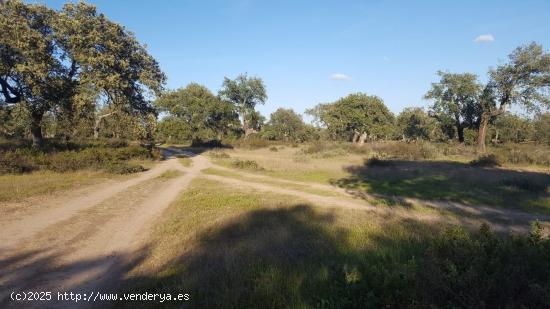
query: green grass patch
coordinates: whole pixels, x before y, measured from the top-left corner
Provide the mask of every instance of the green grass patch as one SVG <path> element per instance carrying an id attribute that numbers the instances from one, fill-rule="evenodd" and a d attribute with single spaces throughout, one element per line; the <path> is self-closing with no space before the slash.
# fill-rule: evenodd
<path id="1" fill-rule="evenodd" d="M 443 200 L 456 201 L 471 205 L 485 205 L 511 208 L 550 214 L 550 175 L 546 173 L 518 171 L 492 168 L 485 169 L 454 162 L 424 161 L 389 161 L 389 163 L 377 164 L 367 161 L 365 166 L 358 166 L 350 168 L 351 176 L 333 180 L 333 183 L 344 188 L 362 191 L 387 196 L 398 196 L 432 200 Z"/>

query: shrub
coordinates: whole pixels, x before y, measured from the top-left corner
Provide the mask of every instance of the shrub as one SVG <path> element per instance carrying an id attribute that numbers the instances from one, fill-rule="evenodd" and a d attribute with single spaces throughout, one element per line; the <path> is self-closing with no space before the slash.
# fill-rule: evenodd
<path id="1" fill-rule="evenodd" d="M 105 167 L 105 171 L 115 174 L 128 174 L 142 172 L 147 170 L 142 166 L 138 164 L 132 164 L 123 162 L 119 162 L 117 163 L 109 164 Z"/>
<path id="2" fill-rule="evenodd" d="M 241 160 L 237 159 L 232 162 L 232 166 L 233 166 L 240 169 L 261 170 L 263 170 L 263 168 L 259 166 L 259 165 L 256 161 L 252 160 Z"/>
<path id="3" fill-rule="evenodd" d="M 394 165 L 392 164 L 394 163 L 389 160 L 384 160 L 377 157 L 373 157 L 366 160 L 365 161 L 365 165 L 368 167 L 388 167 Z"/>
<path id="4" fill-rule="evenodd" d="M 323 152 L 328 150 L 329 148 L 330 150 L 329 144 L 321 141 L 317 141 L 315 142 L 310 144 L 305 148 L 302 151 L 306 154 L 313 154 Z"/>
<path id="5" fill-rule="evenodd" d="M 275 146 L 273 146 L 268 149 L 273 152 L 277 152 L 278 150 L 279 149 Z"/>
<path id="6" fill-rule="evenodd" d="M 500 237 L 489 230 L 488 226 L 484 225 L 479 232 L 471 234 L 459 228 L 450 229 L 432 241 L 419 267 L 418 289 L 422 291 L 427 307 L 502 308 L 538 308 L 547 307 L 550 303 L 550 239 L 544 236 L 540 224 L 535 223 L 529 236 Z"/>
<path id="7" fill-rule="evenodd" d="M 482 155 L 476 159 L 472 160 L 470 163 L 471 166 L 476 167 L 496 167 L 501 165 L 500 161 L 495 154 L 488 154 L 486 155 Z"/>
<path id="8" fill-rule="evenodd" d="M 543 145 L 538 145 L 527 143 L 523 144 L 516 144 L 500 145 L 496 147 L 492 148 L 492 151 L 500 157 L 505 162 L 512 164 L 531 164 L 546 166 L 550 166 L 550 148 Z"/>
<path id="9" fill-rule="evenodd" d="M 405 160 L 413 160 L 432 159 L 436 158 L 439 153 L 437 148 L 430 143 L 426 142 L 409 143 L 399 142 L 385 142 L 381 143 L 375 143 L 371 146 L 373 152 L 378 154 L 379 156 Z"/>
<path id="10" fill-rule="evenodd" d="M 246 138 L 240 139 L 234 142 L 234 145 L 237 146 L 245 148 L 254 149 L 258 149 L 267 147 L 273 144 L 269 141 L 262 138 L 258 134 L 254 134 L 252 135 L 251 135 Z"/>
<path id="11" fill-rule="evenodd" d="M 81 149 L 74 147 L 75 150 L 56 151 L 50 148 L 50 152 L 43 152 L 28 148 L 23 148 L 12 151 L 0 153 L 0 173 L 20 173 L 27 172 L 38 169 L 50 170 L 58 172 L 63 172 L 74 171 L 84 169 L 104 169 L 113 164 L 118 163 L 132 159 L 142 159 L 153 158 L 148 149 L 138 146 L 133 146 L 114 148 L 110 148 L 96 145 Z"/>
<path id="12" fill-rule="evenodd" d="M 230 155 L 222 151 L 210 151 L 209 154 L 212 158 L 223 159 L 230 158 Z"/>
<path id="13" fill-rule="evenodd" d="M 120 148 L 129 146 L 127 141 L 123 139 L 114 138 L 112 139 L 108 139 L 103 141 L 103 145 L 113 148 Z"/>
<path id="14" fill-rule="evenodd" d="M 37 166 L 20 153 L 17 151 L 14 152 L 0 153 L 0 174 L 7 173 L 21 173 L 30 172 L 38 168 Z"/>

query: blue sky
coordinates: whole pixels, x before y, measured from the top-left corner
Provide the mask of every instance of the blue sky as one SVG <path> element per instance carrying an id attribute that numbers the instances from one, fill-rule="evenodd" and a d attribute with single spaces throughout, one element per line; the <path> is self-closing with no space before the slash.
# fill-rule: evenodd
<path id="1" fill-rule="evenodd" d="M 193 81 L 206 85 L 216 94 L 225 76 L 232 78 L 243 72 L 263 78 L 269 95 L 266 105 L 258 108 L 266 117 L 279 107 L 291 107 L 300 113 L 320 102 L 330 102 L 353 92 L 363 92 L 380 96 L 391 110 L 396 113 L 409 106 L 428 106 L 422 97 L 436 78 L 436 70 L 477 73 L 483 81 L 488 68 L 506 60 L 506 56 L 517 46 L 535 41 L 550 49 L 550 0 L 506 1 L 386 1 L 382 0 L 364 1 L 254 1 L 250 0 L 188 1 L 167 0 L 163 1 L 89 0 L 111 19 L 124 25 L 135 34 L 157 60 L 168 77 L 168 88 L 178 88 Z M 66 1 L 47 0 L 39 2 L 58 8 Z"/>

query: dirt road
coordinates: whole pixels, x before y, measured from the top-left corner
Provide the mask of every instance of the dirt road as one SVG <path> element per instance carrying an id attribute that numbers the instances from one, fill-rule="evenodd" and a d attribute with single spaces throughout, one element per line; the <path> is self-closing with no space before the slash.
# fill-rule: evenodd
<path id="1" fill-rule="evenodd" d="M 96 186 L 91 189 L 70 193 L 45 201 L 23 216 L 19 213 L 8 214 L 0 218 L 0 307 L 21 307 L 21 303 L 10 301 L 10 292 L 15 291 L 50 291 L 54 292 L 77 291 L 104 292 L 115 291 L 124 280 L 127 272 L 148 257 L 148 234 L 153 223 L 189 184 L 194 178 L 201 177 L 238 187 L 295 196 L 319 206 L 338 207 L 402 216 L 426 221 L 449 220 L 446 216 L 436 213 L 425 213 L 387 207 L 375 207 L 360 199 L 348 196 L 340 189 L 325 185 L 282 180 L 228 169 L 236 174 L 259 181 L 241 180 L 231 177 L 203 174 L 203 170 L 213 166 L 206 157 L 186 152 L 192 159 L 192 165 L 186 168 L 181 165 L 177 158 L 171 157 L 144 173 L 132 179 Z M 477 214 L 468 213 L 463 205 L 450 203 L 440 204 L 434 203 L 433 207 L 464 212 L 466 216 L 453 216 L 457 224 L 479 224 L 480 218 L 490 220 L 496 229 L 524 231 L 534 216 L 521 213 L 480 207 Z M 323 196 L 275 185 L 274 181 L 306 186 L 317 189 L 332 190 L 342 196 Z M 91 303 L 51 302 L 45 303 L 24 303 L 24 307 L 71 307 L 100 306 L 105 304 Z M 170 178 L 158 177 L 168 170 L 181 170 L 182 175 Z M 184 154 L 176 149 L 167 150 L 167 155 Z M 268 179 L 271 183 L 261 183 Z"/>

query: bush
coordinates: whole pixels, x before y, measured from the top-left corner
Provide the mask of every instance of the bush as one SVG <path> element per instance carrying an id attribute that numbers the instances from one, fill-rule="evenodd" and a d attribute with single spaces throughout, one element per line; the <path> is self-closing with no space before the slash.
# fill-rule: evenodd
<path id="1" fill-rule="evenodd" d="M 30 172 L 38 168 L 33 162 L 29 160 L 23 155 L 17 151 L 14 152 L 0 153 L 0 174 L 9 173 L 23 173 Z"/>
<path id="2" fill-rule="evenodd" d="M 233 143 L 235 146 L 252 149 L 258 149 L 267 147 L 272 145 L 273 143 L 269 141 L 262 138 L 257 134 L 253 134 L 245 138 L 237 140 Z"/>
<path id="3" fill-rule="evenodd" d="M 0 153 L 0 173 L 21 173 L 39 169 L 63 172 L 74 171 L 84 169 L 109 169 L 111 165 L 120 163 L 132 159 L 150 159 L 152 156 L 148 149 L 140 146 L 133 146 L 114 148 L 110 148 L 102 146 L 89 146 L 91 147 L 80 149 L 73 147 L 77 150 L 71 150 L 57 151 L 50 148 L 50 152 L 43 152 L 28 148 L 23 148 L 12 151 Z"/>
<path id="4" fill-rule="evenodd" d="M 509 145 L 505 145 L 493 148 L 493 151 L 499 155 L 505 162 L 512 164 L 524 164 L 535 165 L 550 166 L 550 148 L 543 146 L 545 145 L 521 144 L 513 144 Z"/>
<path id="5" fill-rule="evenodd" d="M 474 167 L 497 167 L 501 165 L 500 161 L 495 154 L 488 154 L 486 155 L 482 155 L 476 159 L 472 160 L 469 164 Z"/>
<path id="6" fill-rule="evenodd" d="M 118 163 L 108 164 L 105 169 L 107 172 L 115 174 L 128 174 L 142 172 L 148 170 L 142 166 L 138 164 L 132 164 L 121 162 Z"/>
<path id="7" fill-rule="evenodd" d="M 499 237 L 489 230 L 485 224 L 478 233 L 471 234 L 459 228 L 450 229 L 432 241 L 419 268 L 418 287 L 423 293 L 427 307 L 468 308 L 547 308 L 550 304 L 550 239 L 544 236 L 540 224 L 535 223 L 529 236 Z"/>
<path id="8" fill-rule="evenodd" d="M 127 141 L 123 139 L 114 138 L 112 139 L 108 139 L 103 141 L 103 145 L 113 148 L 120 148 L 129 146 Z"/>
<path id="9" fill-rule="evenodd" d="M 270 147 L 269 150 L 273 152 L 277 152 L 278 150 L 278 148 L 274 146 Z"/>
<path id="10" fill-rule="evenodd" d="M 370 158 L 365 161 L 365 165 L 368 167 L 388 167 L 394 165 L 392 164 L 394 163 L 389 160 L 384 160 L 377 157 L 374 157 Z"/>
<path id="11" fill-rule="evenodd" d="M 225 152 L 221 151 L 210 151 L 209 153 L 210 157 L 218 159 L 223 159 L 230 158 L 230 155 Z"/>
<path id="12" fill-rule="evenodd" d="M 381 143 L 374 143 L 371 147 L 371 151 L 382 157 L 387 157 L 397 159 L 408 160 L 412 160 L 433 159 L 437 157 L 439 153 L 438 149 L 430 143 L 426 142 L 409 143 L 399 142 L 385 142 Z"/>
<path id="13" fill-rule="evenodd" d="M 259 165 L 256 161 L 250 160 L 241 160 L 237 159 L 232 162 L 232 166 L 233 166 L 240 169 L 259 170 L 263 170 L 263 168 L 259 166 Z"/>

